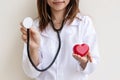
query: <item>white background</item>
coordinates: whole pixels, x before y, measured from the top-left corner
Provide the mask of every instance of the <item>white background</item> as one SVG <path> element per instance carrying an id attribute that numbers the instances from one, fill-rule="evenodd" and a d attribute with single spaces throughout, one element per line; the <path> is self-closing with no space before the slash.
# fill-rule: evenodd
<path id="1" fill-rule="evenodd" d="M 81 12 L 85 14 L 85 15 L 89 15 L 92 17 L 96 30 L 98 36 L 99 48 L 101 59 L 101 61 L 96 70 L 96 71 L 89 76 L 89 80 L 120 80 L 120 75 L 119 77 L 120 71 L 120 64 L 119 66 L 120 57 L 119 59 L 120 53 L 120 36 L 119 38 L 120 30 L 120 1 L 118 0 L 81 0 L 80 2 L 80 6 Z M 29 16 L 33 18 L 34 18 L 37 16 L 37 12 L 36 1 L 38 0 L 0 0 L 0 80 L 30 80 L 24 73 L 22 67 L 22 53 L 23 43 L 21 39 L 21 34 L 19 28 L 19 24 L 25 17 Z"/>

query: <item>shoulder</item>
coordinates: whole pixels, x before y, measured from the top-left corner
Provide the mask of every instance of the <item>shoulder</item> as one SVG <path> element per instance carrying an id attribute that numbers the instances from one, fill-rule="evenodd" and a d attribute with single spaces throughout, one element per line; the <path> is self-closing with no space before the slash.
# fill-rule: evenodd
<path id="1" fill-rule="evenodd" d="M 92 22 L 92 18 L 90 16 L 81 14 L 82 13 L 78 13 L 75 18 L 79 19 L 82 23 L 87 24 L 91 24 Z"/>
<path id="2" fill-rule="evenodd" d="M 91 17 L 86 15 L 82 15 L 81 13 L 78 13 L 75 18 L 74 20 L 75 22 L 73 23 L 77 22 L 79 26 L 79 28 L 83 30 L 84 31 L 89 30 L 95 32 L 94 29 L 95 29 L 93 23 L 92 18 Z"/>
<path id="3" fill-rule="evenodd" d="M 74 19 L 71 24 L 72 25 L 78 25 L 82 24 L 83 26 L 87 25 L 92 24 L 92 20 L 90 16 L 84 15 L 80 13 L 77 13 Z"/>

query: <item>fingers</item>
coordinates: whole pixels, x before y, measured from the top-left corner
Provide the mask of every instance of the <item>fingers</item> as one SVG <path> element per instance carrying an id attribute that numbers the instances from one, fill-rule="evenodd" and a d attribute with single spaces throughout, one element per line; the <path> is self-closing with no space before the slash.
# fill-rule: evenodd
<path id="1" fill-rule="evenodd" d="M 88 61 L 87 57 L 86 56 L 84 57 L 79 56 L 81 55 L 73 54 L 73 57 L 80 62 L 85 63 Z"/>
<path id="2" fill-rule="evenodd" d="M 20 29 L 22 26 L 23 28 L 23 25 L 21 21 L 19 24 Z"/>
<path id="3" fill-rule="evenodd" d="M 27 30 L 23 25 L 21 21 L 20 26 L 20 30 L 22 34 L 21 37 L 22 39 L 26 44 L 27 40 Z"/>
<path id="4" fill-rule="evenodd" d="M 90 53 L 88 53 L 87 56 L 90 62 L 92 62 L 92 55 L 91 57 Z"/>
<path id="5" fill-rule="evenodd" d="M 23 25 L 21 21 L 20 25 L 21 27 L 20 28 L 20 32 L 21 30 L 22 34 L 26 34 L 25 35 L 27 34 L 27 30 Z M 31 27 L 30 29 L 30 33 L 34 34 L 32 35 L 36 34 L 36 31 L 34 27 Z"/>
<path id="6" fill-rule="evenodd" d="M 86 56 L 82 57 L 79 55 L 73 53 L 73 57 L 77 60 L 81 62 L 85 62 L 88 61 L 92 62 L 92 57 L 88 51 L 88 54 Z"/>
<path id="7" fill-rule="evenodd" d="M 21 26 L 20 31 L 23 33 L 21 34 L 27 35 L 27 31 L 22 27 Z"/>
<path id="8" fill-rule="evenodd" d="M 73 53 L 73 57 L 77 60 L 79 61 L 79 59 L 78 55 L 77 55 Z"/>
<path id="9" fill-rule="evenodd" d="M 26 43 L 27 41 L 27 35 L 24 35 L 24 33 L 21 37 L 24 42 Z"/>
<path id="10" fill-rule="evenodd" d="M 27 34 L 27 31 L 26 33 L 27 29 L 21 24 L 23 23 L 20 23 L 20 30 L 23 34 Z"/>

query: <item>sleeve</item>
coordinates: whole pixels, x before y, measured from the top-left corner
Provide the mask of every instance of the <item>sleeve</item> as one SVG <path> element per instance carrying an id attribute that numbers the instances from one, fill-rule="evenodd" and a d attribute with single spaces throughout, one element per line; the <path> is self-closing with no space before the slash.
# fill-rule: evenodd
<path id="1" fill-rule="evenodd" d="M 89 45 L 90 50 L 89 50 L 91 54 L 92 58 L 92 62 L 89 62 L 88 60 L 88 62 L 85 69 L 84 70 L 80 67 L 83 74 L 88 74 L 92 73 L 95 69 L 100 60 L 99 58 L 100 56 L 99 57 L 98 45 L 96 33 L 94 28 L 93 25 L 91 18 L 87 16 L 85 16 L 83 22 L 84 20 L 83 33 L 83 43 L 85 43 Z"/>
<path id="2" fill-rule="evenodd" d="M 27 47 L 25 42 L 24 44 L 23 55 L 23 59 L 22 63 L 23 69 L 26 75 L 31 78 L 36 78 L 41 72 L 38 71 L 33 67 L 28 58 L 27 51 Z M 39 65 L 36 67 L 40 67 L 40 63 Z"/>
<path id="3" fill-rule="evenodd" d="M 39 76 L 41 73 L 42 72 L 37 71 L 32 65 L 29 60 L 27 52 L 27 47 L 26 43 L 24 43 L 23 54 L 22 66 L 24 71 L 27 76 L 31 78 L 35 78 Z M 40 64 L 36 67 L 40 69 L 42 68 L 42 54 L 40 48 L 38 53 L 39 55 Z M 37 29 L 38 24 L 36 23 L 39 22 L 35 20 L 33 24 L 33 26 Z"/>

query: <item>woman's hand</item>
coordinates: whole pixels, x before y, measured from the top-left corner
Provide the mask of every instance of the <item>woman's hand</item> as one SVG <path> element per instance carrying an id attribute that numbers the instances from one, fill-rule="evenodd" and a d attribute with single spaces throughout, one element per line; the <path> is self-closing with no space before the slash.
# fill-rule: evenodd
<path id="1" fill-rule="evenodd" d="M 40 45 L 40 36 L 39 32 L 32 27 L 31 27 L 29 31 L 30 31 L 30 48 L 33 49 L 38 49 Z M 21 23 L 21 28 L 20 29 L 22 33 L 22 39 L 26 44 L 27 40 L 27 30 Z"/>
<path id="2" fill-rule="evenodd" d="M 40 45 L 40 36 L 39 31 L 35 30 L 35 28 L 31 27 L 29 31 L 30 31 L 30 45 L 29 43 L 30 47 L 30 54 L 31 58 L 36 66 L 37 65 L 39 64 L 39 60 L 38 53 Z M 27 41 L 27 29 L 21 24 L 23 23 L 20 24 L 21 26 L 20 30 L 22 33 L 21 37 L 24 42 L 26 43 Z"/>
<path id="3" fill-rule="evenodd" d="M 73 57 L 79 62 L 82 63 L 80 64 L 83 69 L 85 69 L 86 66 L 88 61 L 92 62 L 92 58 L 89 52 L 88 52 L 86 56 L 81 57 L 81 56 L 73 53 Z"/>

